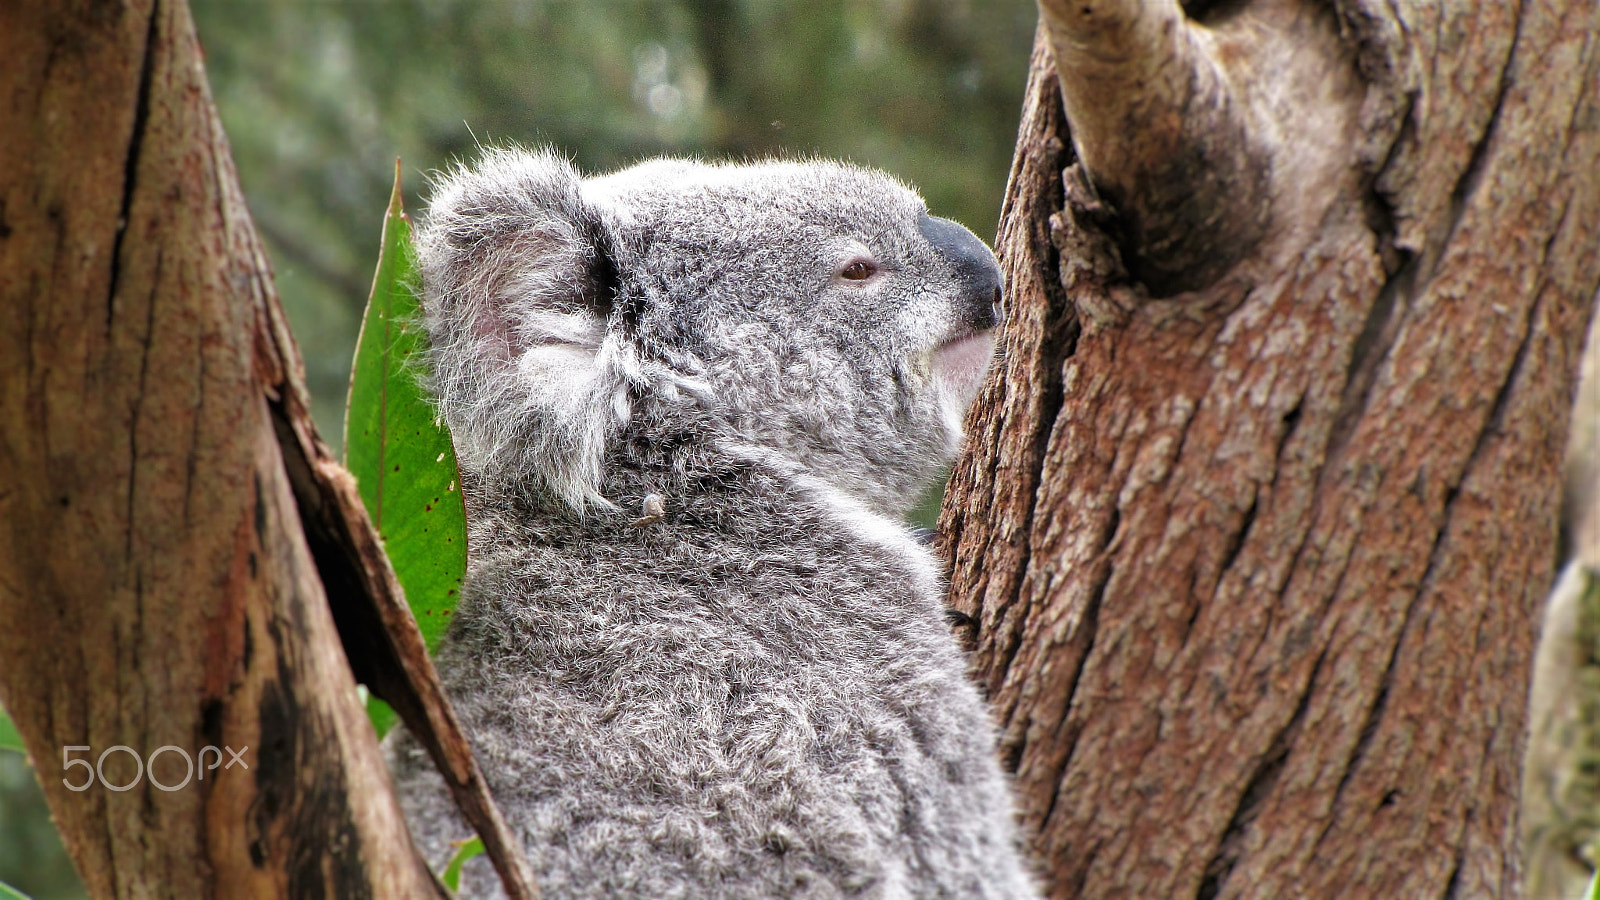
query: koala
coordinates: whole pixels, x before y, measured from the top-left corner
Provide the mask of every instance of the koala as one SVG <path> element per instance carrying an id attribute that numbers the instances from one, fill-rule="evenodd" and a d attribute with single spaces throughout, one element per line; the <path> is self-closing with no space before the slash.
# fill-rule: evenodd
<path id="1" fill-rule="evenodd" d="M 554 153 L 508 149 L 442 176 L 417 242 L 433 389 L 457 446 L 469 517 L 469 575 L 437 665 L 493 793 L 550 898 L 1026 898 L 1039 896 L 1023 857 L 989 716 L 945 621 L 936 560 L 902 520 L 960 446 L 963 417 L 992 356 L 1001 299 L 1001 275 L 990 248 L 960 224 L 931 216 L 916 192 L 881 172 L 821 160 L 734 165 L 663 159 L 587 179 Z M 413 835 L 436 868 L 471 834 L 416 741 L 400 731 L 384 747 Z M 480 856 L 464 869 L 463 894 L 500 895 L 493 868 Z"/>

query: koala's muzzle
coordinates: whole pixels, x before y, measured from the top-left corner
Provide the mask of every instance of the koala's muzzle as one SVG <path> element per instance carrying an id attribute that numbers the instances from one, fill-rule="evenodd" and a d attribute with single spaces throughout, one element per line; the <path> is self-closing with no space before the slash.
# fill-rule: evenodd
<path id="1" fill-rule="evenodd" d="M 1002 291 L 1001 273 L 994 255 L 986 244 L 967 228 L 953 221 L 923 213 L 918 222 L 919 231 L 939 253 L 952 263 L 963 288 L 959 311 L 964 324 L 980 331 L 996 327 L 1000 322 Z"/>

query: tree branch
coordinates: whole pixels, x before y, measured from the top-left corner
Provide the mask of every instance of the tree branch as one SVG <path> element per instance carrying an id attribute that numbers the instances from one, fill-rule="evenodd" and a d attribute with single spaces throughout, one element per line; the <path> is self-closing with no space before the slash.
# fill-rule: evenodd
<path id="1" fill-rule="evenodd" d="M 1302 164 L 1299 154 L 1310 145 L 1293 131 L 1306 126 L 1296 112 L 1312 102 L 1335 113 L 1317 131 L 1322 144 L 1338 146 L 1352 101 L 1327 95 L 1351 82 L 1330 16 L 1287 4 L 1257 4 L 1211 13 L 1219 19 L 1210 25 L 1190 20 L 1176 0 L 1041 0 L 1042 24 L 1052 51 L 1074 148 L 1095 189 L 1117 212 L 1115 233 L 1130 275 L 1157 298 L 1206 287 L 1252 254 L 1266 232 L 1292 226 L 1299 216 L 1294 179 L 1325 168 Z"/>
<path id="2" fill-rule="evenodd" d="M 327 592 L 334 621 L 355 677 L 390 705 L 429 754 L 466 819 L 484 842 L 485 850 L 501 878 L 509 900 L 538 900 L 540 893 L 520 845 L 501 815 L 444 691 L 398 581 L 348 471 L 334 459 L 316 433 L 303 380 L 292 361 L 298 358 L 280 306 L 274 302 L 268 306 L 276 401 L 270 404 L 274 426 L 310 549 Z"/>

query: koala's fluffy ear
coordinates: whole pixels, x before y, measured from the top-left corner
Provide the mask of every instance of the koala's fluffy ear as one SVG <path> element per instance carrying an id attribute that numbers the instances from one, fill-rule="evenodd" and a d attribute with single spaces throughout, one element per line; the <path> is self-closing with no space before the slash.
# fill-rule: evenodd
<path id="1" fill-rule="evenodd" d="M 614 293 L 615 275 L 599 213 L 582 197 L 580 176 L 567 161 L 549 152 L 494 150 L 474 169 L 458 168 L 442 177 L 417 240 L 435 390 L 465 470 L 488 480 L 513 480 L 547 490 L 580 510 L 588 504 L 608 505 L 599 492 L 601 464 L 608 433 L 628 418 L 623 342 L 606 329 Z"/>

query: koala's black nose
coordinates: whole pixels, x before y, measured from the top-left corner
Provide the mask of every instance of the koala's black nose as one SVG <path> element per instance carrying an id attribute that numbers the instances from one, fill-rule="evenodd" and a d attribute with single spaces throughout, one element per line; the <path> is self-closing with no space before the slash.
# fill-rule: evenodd
<path id="1" fill-rule="evenodd" d="M 993 328 L 999 324 L 1001 312 L 1001 273 L 994 256 L 986 244 L 967 228 L 953 221 L 923 213 L 918 222 L 919 231 L 937 251 L 952 263 L 964 287 L 960 312 L 966 324 L 978 330 Z"/>

